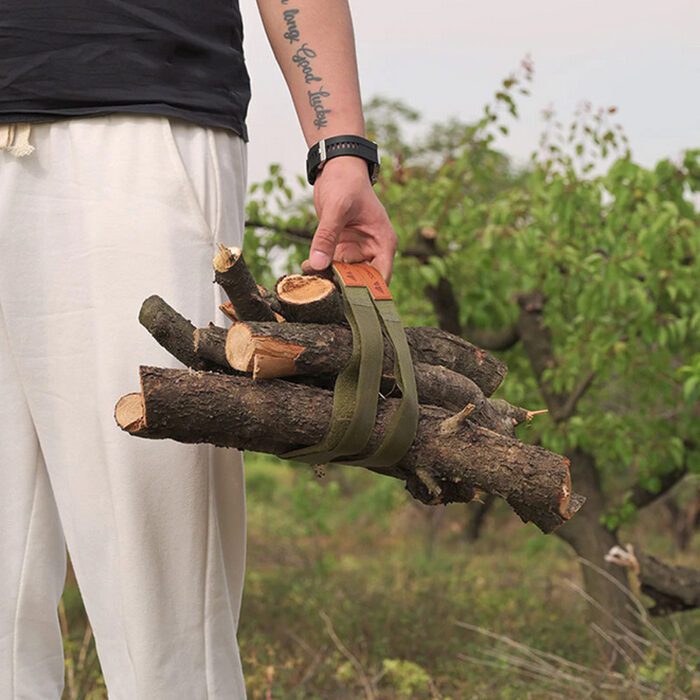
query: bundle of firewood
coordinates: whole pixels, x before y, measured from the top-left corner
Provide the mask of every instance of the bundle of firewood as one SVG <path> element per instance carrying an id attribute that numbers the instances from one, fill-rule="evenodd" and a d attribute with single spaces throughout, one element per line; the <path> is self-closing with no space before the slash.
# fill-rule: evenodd
<path id="1" fill-rule="evenodd" d="M 329 429 L 335 378 L 350 359 L 353 344 L 352 331 L 344 316 L 341 294 L 330 276 L 290 275 L 280 278 L 273 292 L 256 284 L 239 249 L 220 246 L 214 261 L 214 278 L 231 300 L 220 307 L 232 323 L 227 329 L 213 324 L 198 329 L 157 295 L 145 300 L 138 319 L 161 345 L 189 369 L 140 367 L 141 392 L 124 395 L 116 404 L 115 419 L 120 427 L 134 436 L 214 445 L 277 454 L 319 443 Z M 414 366 L 421 413 L 415 439 L 407 454 L 394 466 L 380 472 L 403 480 L 410 494 L 426 504 L 466 503 L 488 492 L 503 497 L 524 522 L 532 521 L 543 531 L 549 533 L 577 512 L 585 499 L 572 492 L 568 459 L 539 447 L 523 443 L 515 437 L 514 426 L 531 419 L 534 413 L 490 397 L 505 377 L 507 369 L 503 362 L 459 337 L 432 327 L 405 328 Z M 372 451 L 380 442 L 398 402 L 392 346 L 386 342 L 381 390 L 375 427 L 367 450 Z"/>

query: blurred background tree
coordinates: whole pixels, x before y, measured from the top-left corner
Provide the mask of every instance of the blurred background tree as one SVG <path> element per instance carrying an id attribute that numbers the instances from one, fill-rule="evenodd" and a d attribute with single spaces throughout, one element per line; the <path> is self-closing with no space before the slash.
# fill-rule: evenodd
<path id="1" fill-rule="evenodd" d="M 627 571 L 605 563 L 605 554 L 618 543 L 618 530 L 643 508 L 669 492 L 690 473 L 700 471 L 700 235 L 697 193 L 700 188 L 700 150 L 687 150 L 679 160 L 662 160 L 649 170 L 635 163 L 613 106 L 597 109 L 584 102 L 569 125 L 562 124 L 553 112 L 546 113 L 542 138 L 528 165 L 517 169 L 496 147 L 496 139 L 508 135 L 508 120 L 518 116 L 518 101 L 526 98 L 534 67 L 525 59 L 518 72 L 506 78 L 476 124 L 454 120 L 432 126 L 425 134 L 409 139 L 405 133 L 420 121 L 417 112 L 400 102 L 375 97 L 366 107 L 368 136 L 382 145 L 383 170 L 377 190 L 401 241 L 391 286 L 406 324 L 439 326 L 503 356 L 511 371 L 498 396 L 532 409 L 547 408 L 549 413 L 521 430 L 521 437 L 569 456 L 575 488 L 588 498 L 581 512 L 556 532 L 581 559 L 586 593 L 592 598 L 591 618 L 602 627 L 635 626 L 626 591 Z M 297 197 L 274 165 L 267 180 L 252 187 L 245 248 L 259 276 L 271 284 L 277 272 L 298 269 L 316 225 L 311 197 Z M 687 530 L 698 524 L 696 496 L 684 505 L 669 498 L 669 513 Z M 491 500 L 481 505 L 469 527 L 472 537 L 477 535 Z"/>

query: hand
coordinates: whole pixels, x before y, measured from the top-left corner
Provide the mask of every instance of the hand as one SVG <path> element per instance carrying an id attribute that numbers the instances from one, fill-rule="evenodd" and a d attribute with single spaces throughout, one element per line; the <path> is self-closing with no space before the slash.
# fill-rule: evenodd
<path id="1" fill-rule="evenodd" d="M 378 199 L 369 179 L 366 161 L 356 156 L 339 156 L 326 162 L 314 185 L 314 201 L 319 221 L 311 246 L 309 258 L 302 263 L 302 270 L 309 275 L 327 269 L 333 260 L 344 262 L 368 262 L 377 268 L 388 283 L 392 274 L 394 257 L 397 246 L 397 237 L 385 209 Z"/>

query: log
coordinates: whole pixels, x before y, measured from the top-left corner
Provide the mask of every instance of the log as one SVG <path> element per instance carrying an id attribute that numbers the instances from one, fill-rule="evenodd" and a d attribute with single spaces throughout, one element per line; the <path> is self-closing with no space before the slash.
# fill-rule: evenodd
<path id="1" fill-rule="evenodd" d="M 318 374 L 335 376 L 349 360 L 352 352 L 352 333 L 349 327 L 336 324 L 278 324 L 247 322 L 234 324 L 228 331 L 226 354 L 229 364 L 240 371 L 255 372 L 254 362 L 258 361 L 257 377 L 288 376 L 295 374 Z M 489 354 L 461 339 L 434 328 L 410 327 L 405 329 L 414 362 L 443 367 L 472 380 L 486 396 L 490 396 L 504 379 L 507 369 L 504 364 Z M 385 374 L 393 373 L 393 354 L 391 346 L 386 343 L 384 362 Z"/>
<path id="2" fill-rule="evenodd" d="M 345 319 L 341 297 L 334 283 L 330 280 L 319 276 L 294 274 L 281 277 L 276 285 L 275 292 L 282 314 L 288 322 L 305 323 L 344 323 Z"/>
<path id="3" fill-rule="evenodd" d="M 226 358 L 226 344 L 227 330 L 212 323 L 206 328 L 196 329 L 192 323 L 183 317 L 160 297 L 153 295 L 143 303 L 139 317 L 141 322 L 160 344 L 185 365 L 194 369 L 237 373 Z M 416 367 L 420 401 L 430 403 L 456 411 L 470 402 L 476 406 L 474 420 L 481 425 L 505 434 L 513 434 L 513 425 L 519 422 L 509 420 L 515 413 L 524 411 L 504 402 L 507 410 L 495 409 L 484 401 L 483 393 L 472 381 L 445 368 L 420 364 Z M 304 380 L 302 372 L 297 381 L 330 388 L 339 368 L 337 361 L 331 373 L 324 371 L 324 366 L 314 367 L 310 364 L 305 371 L 310 376 Z M 382 393 L 389 394 L 394 387 L 393 368 L 392 361 L 388 355 L 385 359 L 386 374 L 382 383 Z M 264 376 L 285 376 L 274 373 L 281 371 L 280 362 L 268 361 L 275 369 L 266 365 L 267 358 L 258 359 L 258 373 Z M 288 347 L 287 352 L 293 354 L 298 353 L 298 349 Z M 272 328 L 293 328 L 275 324 Z M 316 353 L 311 359 L 323 356 Z M 295 370 L 288 374 L 300 374 Z M 254 371 L 250 368 L 241 371 Z"/>
<path id="4" fill-rule="evenodd" d="M 193 335 L 193 339 L 194 351 L 198 357 L 214 363 L 231 372 L 235 372 L 226 359 L 225 348 L 227 329 L 219 327 L 210 322 L 209 326 L 205 328 L 196 328 Z"/>
<path id="5" fill-rule="evenodd" d="M 229 247 L 219 244 L 218 251 L 212 262 L 215 272 L 215 282 L 222 286 L 234 309 L 235 317 L 241 320 L 268 321 L 276 321 L 276 316 L 270 305 L 261 295 L 257 285 L 245 262 L 242 252 L 239 248 Z"/>
<path id="6" fill-rule="evenodd" d="M 348 347 L 344 348 L 339 359 L 334 351 L 305 353 L 302 345 L 285 341 L 285 337 L 294 336 L 294 327 L 288 324 L 283 332 L 257 337 L 252 335 L 250 325 L 244 323 L 235 325 L 228 333 L 231 338 L 226 365 L 235 367 L 239 371 L 251 373 L 254 379 L 286 378 L 297 376 L 322 377 L 335 377 L 349 357 Z M 468 404 L 474 405 L 473 420 L 478 424 L 500 433 L 513 435 L 516 422 L 512 420 L 510 412 L 499 412 L 484 395 L 480 388 L 470 379 L 443 367 L 417 362 L 414 367 L 419 403 L 434 405 L 456 412 Z M 381 391 L 386 396 L 391 396 L 396 389 L 393 364 L 387 354 L 384 364 Z M 514 415 L 519 410 L 507 404 Z M 220 332 L 215 340 L 222 338 Z"/>
<path id="7" fill-rule="evenodd" d="M 140 366 L 141 393 L 124 395 L 115 406 L 115 420 L 120 427 L 135 436 L 153 439 L 171 439 L 186 443 L 209 443 L 219 446 L 281 454 L 289 450 L 318 443 L 329 429 L 333 393 L 320 388 L 298 385 L 279 379 L 256 381 L 248 377 Z M 574 515 L 585 499 L 572 493 L 568 460 L 537 446 L 528 445 L 478 426 L 469 419 L 470 407 L 457 416 L 433 406 L 421 406 L 421 415 L 415 440 L 405 457 L 386 474 L 406 481 L 406 487 L 413 496 L 427 503 L 469 502 L 477 489 L 502 496 L 525 522 L 533 522 L 544 532 L 550 532 Z M 376 449 L 399 402 L 393 398 L 380 402 L 377 420 L 368 450 Z"/>
<path id="8" fill-rule="evenodd" d="M 652 616 L 660 616 L 700 607 L 700 571 L 685 567 L 671 565 L 643 552 L 635 552 L 633 545 L 629 544 L 624 548 L 615 545 L 604 558 L 608 562 L 628 569 L 638 578 L 640 591 L 654 600 L 654 604 L 649 611 Z"/>
<path id="9" fill-rule="evenodd" d="M 225 373 L 237 375 L 241 373 L 230 366 L 225 356 L 225 344 L 227 329 L 217 326 L 211 322 L 208 327 L 194 329 L 194 349 L 198 356 L 215 364 Z M 329 377 L 315 377 L 298 376 L 289 379 L 294 383 L 321 387 L 332 390 L 334 386 L 334 379 Z"/>
<path id="10" fill-rule="evenodd" d="M 197 370 L 221 371 L 219 364 L 198 355 L 194 349 L 194 333 L 196 329 L 194 325 L 171 307 L 160 296 L 152 295 L 144 301 L 139 313 L 139 321 L 145 327 L 158 343 L 183 364 Z"/>
<path id="11" fill-rule="evenodd" d="M 260 295 L 269 305 L 276 317 L 278 321 L 285 320 L 282 308 L 274 292 L 259 284 L 257 284 L 258 291 Z"/>

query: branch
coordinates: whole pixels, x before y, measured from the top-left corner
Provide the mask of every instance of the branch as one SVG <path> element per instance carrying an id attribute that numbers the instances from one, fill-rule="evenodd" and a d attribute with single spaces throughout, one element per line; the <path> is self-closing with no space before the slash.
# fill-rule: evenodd
<path id="1" fill-rule="evenodd" d="M 285 226 L 254 219 L 250 219 L 245 222 L 245 228 L 262 228 L 271 231 L 283 234 L 300 242 L 307 243 L 313 239 L 314 231 L 305 228 Z"/>
<path id="2" fill-rule="evenodd" d="M 452 283 L 448 278 L 441 276 L 436 285 L 429 285 L 426 289 L 426 294 L 432 305 L 440 328 L 453 334 L 467 338 L 472 342 L 486 350 L 497 351 L 507 350 L 515 345 L 519 341 L 518 330 L 515 325 L 499 330 L 480 329 L 473 327 L 463 328 L 460 320 L 459 305 Z M 407 257 L 413 257 L 417 259 L 423 264 L 427 264 L 430 257 L 444 257 L 437 245 L 437 233 L 434 228 L 424 227 L 418 231 L 418 240 L 414 247 L 405 248 L 402 254 Z"/>
<path id="3" fill-rule="evenodd" d="M 170 439 L 186 443 L 206 442 L 217 446 L 268 452 L 280 455 L 298 447 L 318 444 L 329 431 L 334 393 L 319 388 L 295 384 L 278 379 L 256 381 L 249 377 L 140 366 L 141 392 L 123 396 L 115 408 L 115 419 L 120 427 L 139 438 Z M 421 404 L 418 429 L 409 451 L 394 465 L 382 473 L 403 480 L 411 494 L 425 503 L 469 502 L 477 490 L 502 496 L 525 522 L 531 521 L 544 532 L 551 532 L 576 513 L 585 499 L 572 491 L 568 460 L 561 456 L 478 426 L 469 419 L 466 409 L 456 418 L 447 410 Z M 366 450 L 370 455 L 381 442 L 400 403 L 399 399 L 386 399 L 378 406 L 377 419 Z"/>
<path id="4" fill-rule="evenodd" d="M 570 394 L 554 392 L 543 378 L 545 370 L 556 366 L 550 331 L 543 323 L 542 316 L 545 300 L 544 296 L 540 291 L 520 294 L 517 298 L 521 311 L 517 324 L 520 339 L 523 343 L 533 371 L 552 418 L 556 422 L 563 422 L 572 416 L 580 400 L 591 385 L 595 377 L 593 371 L 587 374 Z"/>
<path id="5" fill-rule="evenodd" d="M 219 244 L 218 251 L 213 260 L 213 265 L 215 273 L 214 279 L 223 289 L 231 302 L 237 318 L 241 320 L 276 321 L 276 317 L 270 305 L 263 297 L 246 263 L 241 249 L 236 247 L 229 247 Z"/>
<path id="6" fill-rule="evenodd" d="M 630 543 L 625 548 L 613 546 L 605 557 L 607 562 L 629 569 L 639 580 L 641 592 L 652 598 L 656 602 L 649 612 L 655 616 L 659 616 L 700 607 L 700 571 L 684 567 L 670 565 L 642 552 L 636 553 Z"/>
<path id="7" fill-rule="evenodd" d="M 678 482 L 684 478 L 688 471 L 685 464 L 680 467 L 660 477 L 661 487 L 657 492 L 653 492 L 647 489 L 637 482 L 632 488 L 628 500 L 638 509 L 645 507 L 656 501 L 673 488 Z"/>
<path id="8" fill-rule="evenodd" d="M 630 493 L 628 499 L 638 510 L 656 501 L 671 490 L 677 483 L 683 479 L 688 472 L 687 459 L 681 466 L 664 475 L 660 476 L 661 485 L 658 491 L 654 492 L 647 489 L 640 484 L 633 485 Z M 684 445 L 686 452 L 696 449 L 696 444 L 690 440 L 684 440 Z"/>
<path id="9" fill-rule="evenodd" d="M 574 413 L 578 403 L 591 385 L 595 377 L 595 371 L 590 371 L 581 381 L 569 396 L 559 412 L 553 416 L 555 421 L 559 422 L 569 419 Z"/>

